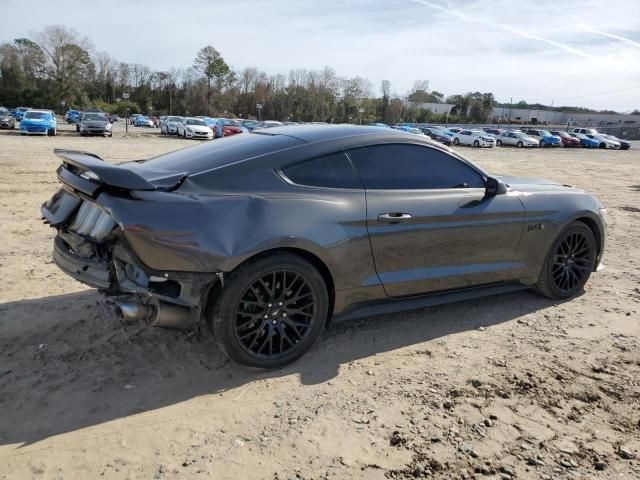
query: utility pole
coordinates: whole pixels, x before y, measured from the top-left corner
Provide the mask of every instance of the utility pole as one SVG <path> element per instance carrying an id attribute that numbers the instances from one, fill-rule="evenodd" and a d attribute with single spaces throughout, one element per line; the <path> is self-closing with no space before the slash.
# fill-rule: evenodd
<path id="1" fill-rule="evenodd" d="M 511 116 L 513 101 L 512 96 L 510 99 L 510 104 L 508 120 L 509 126 L 511 123 Z"/>

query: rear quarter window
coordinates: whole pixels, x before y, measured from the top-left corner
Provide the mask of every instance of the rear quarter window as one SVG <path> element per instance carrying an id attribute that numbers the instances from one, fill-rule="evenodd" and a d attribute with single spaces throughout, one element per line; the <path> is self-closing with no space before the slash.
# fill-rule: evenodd
<path id="1" fill-rule="evenodd" d="M 357 175 L 353 169 L 349 160 L 344 153 L 336 153 L 288 166 L 282 169 L 282 173 L 292 182 L 299 185 L 317 187 L 354 189 L 363 188 Z"/>

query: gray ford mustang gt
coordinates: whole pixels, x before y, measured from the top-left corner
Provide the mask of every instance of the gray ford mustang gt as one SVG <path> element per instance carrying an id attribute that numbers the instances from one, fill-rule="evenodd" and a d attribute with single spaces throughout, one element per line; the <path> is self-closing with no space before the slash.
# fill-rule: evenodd
<path id="1" fill-rule="evenodd" d="M 330 318 L 370 316 L 528 288 L 552 298 L 565 299 L 578 294 L 601 261 L 606 236 L 605 209 L 595 197 L 571 186 L 535 179 L 491 175 L 449 148 L 423 137 L 389 129 L 344 125 L 312 125 L 264 129 L 177 151 L 148 160 L 112 165 L 91 154 L 77 151 L 55 150 L 63 162 L 56 172 L 63 187 L 41 207 L 43 218 L 57 230 L 52 257 L 63 272 L 103 292 L 112 311 L 127 320 L 142 319 L 156 326 L 197 326 L 208 323 L 223 351 L 237 363 L 266 368 L 277 367 L 299 358 L 313 345 Z"/>

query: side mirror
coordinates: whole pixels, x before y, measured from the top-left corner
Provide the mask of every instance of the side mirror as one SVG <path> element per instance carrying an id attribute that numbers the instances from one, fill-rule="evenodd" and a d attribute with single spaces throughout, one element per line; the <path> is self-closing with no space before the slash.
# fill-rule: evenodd
<path id="1" fill-rule="evenodd" d="M 485 187 L 485 191 L 487 196 L 492 196 L 499 195 L 507 193 L 507 187 L 505 183 L 498 179 L 492 177 L 488 177 L 486 181 Z"/>

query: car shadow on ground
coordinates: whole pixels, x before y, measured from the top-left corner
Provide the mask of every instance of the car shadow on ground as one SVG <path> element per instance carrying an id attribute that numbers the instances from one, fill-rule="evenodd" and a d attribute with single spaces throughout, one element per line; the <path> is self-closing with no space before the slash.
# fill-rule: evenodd
<path id="1" fill-rule="evenodd" d="M 0 408 L 4 418 L 0 426 L 0 445 L 34 443 L 52 436 L 88 427 L 134 414 L 169 406 L 200 396 L 225 392 L 259 380 L 298 374 L 302 385 L 313 385 L 327 381 L 338 375 L 341 366 L 353 361 L 439 339 L 458 333 L 512 321 L 531 312 L 550 307 L 554 302 L 525 291 L 356 321 L 333 322 L 316 346 L 300 360 L 282 369 L 265 371 L 241 367 L 225 359 L 217 349 L 212 338 L 187 332 L 146 327 L 142 324 L 124 324 L 116 320 L 105 320 L 100 317 L 95 290 L 78 293 L 0 304 Z"/>

